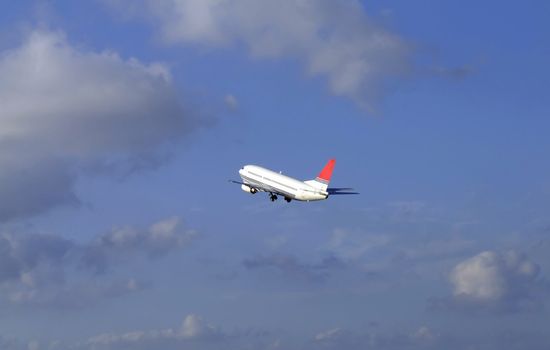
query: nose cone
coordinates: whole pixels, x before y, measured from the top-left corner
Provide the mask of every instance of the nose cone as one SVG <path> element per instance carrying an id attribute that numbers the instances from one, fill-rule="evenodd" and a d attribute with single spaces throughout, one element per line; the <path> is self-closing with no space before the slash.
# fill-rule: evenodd
<path id="1" fill-rule="evenodd" d="M 245 170 L 244 171 L 244 167 L 239 170 L 239 174 L 242 175 L 243 174 Z"/>

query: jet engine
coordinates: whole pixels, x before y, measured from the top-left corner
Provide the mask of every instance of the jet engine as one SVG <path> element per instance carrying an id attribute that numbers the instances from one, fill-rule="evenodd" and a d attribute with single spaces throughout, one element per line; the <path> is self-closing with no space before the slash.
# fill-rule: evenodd
<path id="1" fill-rule="evenodd" d="M 257 189 L 249 187 L 249 186 L 243 184 L 242 186 L 241 184 L 241 189 L 246 192 L 253 194 L 255 194 L 257 191 Z"/>

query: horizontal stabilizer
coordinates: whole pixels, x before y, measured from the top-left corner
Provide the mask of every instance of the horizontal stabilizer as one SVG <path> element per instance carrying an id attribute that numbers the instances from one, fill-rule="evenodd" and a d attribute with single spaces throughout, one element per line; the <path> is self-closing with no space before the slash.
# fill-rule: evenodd
<path id="1" fill-rule="evenodd" d="M 347 194 L 359 194 L 359 192 L 355 192 L 353 188 L 328 188 L 327 191 L 330 195 Z"/>
<path id="2" fill-rule="evenodd" d="M 228 180 L 229 182 L 242 185 L 249 185 L 243 182 L 232 180 Z"/>

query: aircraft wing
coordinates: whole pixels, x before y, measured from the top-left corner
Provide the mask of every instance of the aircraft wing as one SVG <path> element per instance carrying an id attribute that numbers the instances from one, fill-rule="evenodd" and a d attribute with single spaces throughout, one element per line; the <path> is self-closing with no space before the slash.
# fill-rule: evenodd
<path id="1" fill-rule="evenodd" d="M 232 180 L 228 180 L 229 182 L 242 185 L 247 185 L 247 186 L 249 185 L 241 181 Z"/>
<path id="2" fill-rule="evenodd" d="M 258 191 L 267 192 L 275 194 L 282 196 L 286 196 L 286 194 L 280 192 L 275 189 L 272 188 L 267 186 L 266 187 L 257 185 L 255 184 L 251 184 L 240 181 L 232 180 L 228 180 L 229 182 L 242 185 L 249 186 L 249 187 L 257 189 Z"/>

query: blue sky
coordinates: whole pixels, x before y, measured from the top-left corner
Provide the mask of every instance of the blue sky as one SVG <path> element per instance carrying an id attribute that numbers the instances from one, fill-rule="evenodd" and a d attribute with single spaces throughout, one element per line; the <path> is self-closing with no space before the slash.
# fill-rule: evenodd
<path id="1" fill-rule="evenodd" d="M 90 0 L 81 2 L 52 0 L 5 3 L 0 12 L 0 327 L 0 348 L 9 350 L 136 349 L 544 349 L 550 341 L 548 335 L 550 173 L 547 104 L 550 77 L 549 4 L 542 1 L 505 2 L 379 1 L 297 1 Z M 263 194 L 249 195 L 227 182 L 243 164 L 258 164 L 303 179 L 313 178 L 330 157 L 338 159 L 331 185 L 356 187 L 362 194 L 313 203 L 272 203 Z"/>

